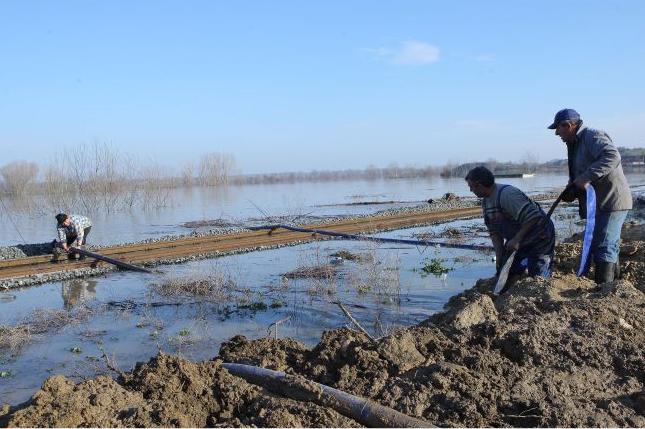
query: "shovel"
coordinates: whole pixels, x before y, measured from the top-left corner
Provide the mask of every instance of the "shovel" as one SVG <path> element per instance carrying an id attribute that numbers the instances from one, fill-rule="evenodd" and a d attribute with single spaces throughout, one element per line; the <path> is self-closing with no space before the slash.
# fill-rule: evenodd
<path id="1" fill-rule="evenodd" d="M 515 258 L 517 251 L 513 251 L 507 259 L 502 268 L 499 275 L 494 289 L 493 294 L 497 295 L 501 292 L 505 285 L 508 278 L 509 272 Z"/>
<path id="2" fill-rule="evenodd" d="M 497 295 L 502 291 L 507 281 L 510 269 L 512 265 L 516 255 L 516 251 L 513 251 L 507 259 L 504 264 L 499 274 L 493 293 Z M 550 208 L 546 216 L 546 221 L 550 218 L 553 212 L 564 196 L 573 186 L 573 184 L 569 184 L 562 192 L 555 201 Z"/>

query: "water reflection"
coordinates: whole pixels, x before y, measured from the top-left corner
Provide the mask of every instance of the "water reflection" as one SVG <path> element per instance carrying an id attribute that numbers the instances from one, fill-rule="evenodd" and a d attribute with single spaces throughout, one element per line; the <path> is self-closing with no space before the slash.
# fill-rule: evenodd
<path id="1" fill-rule="evenodd" d="M 97 281 L 90 279 L 73 279 L 62 282 L 61 293 L 65 309 L 68 310 L 79 304 L 87 302 L 96 299 L 96 289 Z"/>

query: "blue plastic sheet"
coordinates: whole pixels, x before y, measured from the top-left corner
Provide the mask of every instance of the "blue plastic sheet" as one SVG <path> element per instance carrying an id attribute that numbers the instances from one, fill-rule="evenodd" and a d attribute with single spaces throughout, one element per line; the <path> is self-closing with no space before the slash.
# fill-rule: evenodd
<path id="1" fill-rule="evenodd" d="M 588 270 L 590 265 L 589 256 L 594 233 L 596 210 L 596 196 L 594 188 L 591 184 L 587 184 L 586 189 L 586 221 L 582 251 L 579 268 L 577 272 L 578 277 L 585 275 Z"/>

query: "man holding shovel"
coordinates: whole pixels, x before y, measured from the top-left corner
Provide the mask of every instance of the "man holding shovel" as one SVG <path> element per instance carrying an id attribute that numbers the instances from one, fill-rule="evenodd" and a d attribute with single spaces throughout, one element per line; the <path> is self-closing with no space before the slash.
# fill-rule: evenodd
<path id="1" fill-rule="evenodd" d="M 579 212 L 582 219 L 587 218 L 586 186 L 592 186 L 596 196 L 595 215 L 595 224 L 591 246 L 591 251 L 595 265 L 595 280 L 597 284 L 613 281 L 620 274 L 618 262 L 621 230 L 629 209 L 632 209 L 632 197 L 622 168 L 620 155 L 609 136 L 605 132 L 585 127 L 579 113 L 573 109 L 562 109 L 556 113 L 553 123 L 548 128 L 553 129 L 567 146 L 569 177 L 569 183 L 573 185 L 570 191 L 564 195 L 563 200 L 571 203 L 577 198 L 579 202 Z"/>
<path id="2" fill-rule="evenodd" d="M 487 227 L 495 250 L 498 276 L 506 255 L 516 252 L 515 256 L 509 271 L 509 275 L 522 274 L 526 268 L 530 276 L 551 277 L 555 243 L 555 233 L 553 223 L 539 206 L 521 191 L 510 185 L 496 184 L 493 172 L 482 166 L 471 169 L 465 178 L 471 191 L 478 197 L 482 198 L 482 205 L 484 220 Z"/>

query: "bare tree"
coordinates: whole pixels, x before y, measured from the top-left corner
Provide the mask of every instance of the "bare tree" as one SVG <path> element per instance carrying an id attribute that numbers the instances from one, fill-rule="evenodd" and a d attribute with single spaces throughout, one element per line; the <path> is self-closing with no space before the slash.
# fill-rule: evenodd
<path id="1" fill-rule="evenodd" d="M 154 161 L 144 168 L 141 171 L 139 180 L 141 184 L 141 204 L 144 209 L 156 209 L 167 206 L 170 201 L 170 183 L 171 179 L 165 174 L 166 169 Z"/>
<path id="2" fill-rule="evenodd" d="M 522 167 L 526 172 L 533 173 L 537 170 L 537 167 L 539 163 L 539 155 L 529 151 L 527 151 L 523 156 L 521 160 Z"/>
<path id="3" fill-rule="evenodd" d="M 32 181 L 35 179 L 38 173 L 38 166 L 35 162 L 20 161 L 16 161 L 7 164 L 0 168 L 0 174 L 2 178 L 2 187 L 5 192 L 13 196 L 23 195 Z"/>
<path id="4" fill-rule="evenodd" d="M 188 161 L 182 166 L 181 175 L 181 183 L 185 186 L 192 186 L 194 183 L 195 166 L 193 161 Z"/>
<path id="5" fill-rule="evenodd" d="M 205 154 L 201 157 L 198 170 L 198 183 L 203 186 L 214 186 L 222 184 L 227 184 L 235 166 L 235 160 L 232 154 L 213 152 L 211 153 Z"/>

